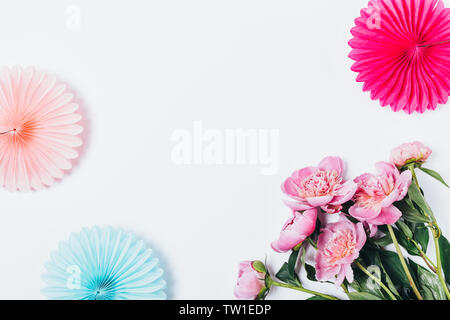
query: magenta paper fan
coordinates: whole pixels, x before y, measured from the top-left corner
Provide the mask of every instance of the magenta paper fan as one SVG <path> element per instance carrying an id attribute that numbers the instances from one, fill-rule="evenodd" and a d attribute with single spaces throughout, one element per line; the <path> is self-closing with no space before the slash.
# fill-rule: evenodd
<path id="1" fill-rule="evenodd" d="M 82 144 L 81 138 L 77 136 L 84 129 L 78 123 L 82 117 L 76 113 L 78 105 L 73 102 L 74 95 L 66 91 L 66 85 L 57 82 L 56 77 L 48 75 L 31 67 L 26 68 L 14 67 L 0 69 L 0 185 L 11 191 L 27 191 L 41 189 L 46 186 L 51 186 L 56 179 L 61 179 L 64 175 L 64 171 L 72 168 L 71 160 L 78 157 L 77 147 Z"/>
<path id="2" fill-rule="evenodd" d="M 435 110 L 438 104 L 446 104 L 450 93 L 450 9 L 446 8 L 442 0 L 374 0 L 369 2 L 369 6 L 361 11 L 361 16 L 355 20 L 356 26 L 350 31 L 354 37 L 349 43 L 353 49 L 348 57 L 356 61 L 352 66 L 352 70 L 359 73 L 357 77 L 357 82 L 364 82 L 363 91 L 370 91 L 372 100 L 380 100 L 382 106 L 391 106 L 392 110 L 396 112 L 402 110 L 410 114 L 416 112 L 423 113 L 426 109 Z"/>

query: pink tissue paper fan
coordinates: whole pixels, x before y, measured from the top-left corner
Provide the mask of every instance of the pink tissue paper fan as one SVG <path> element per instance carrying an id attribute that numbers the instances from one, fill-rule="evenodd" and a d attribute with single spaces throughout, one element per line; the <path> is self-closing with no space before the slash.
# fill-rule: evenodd
<path id="1" fill-rule="evenodd" d="M 23 68 L 16 66 L 11 69 L 5 67 L 0 70 L 0 185 L 11 191 L 28 191 L 41 189 L 54 183 L 56 179 L 61 179 L 64 175 L 64 171 L 72 168 L 71 160 L 79 157 L 76 148 L 82 144 L 82 140 L 77 135 L 81 133 L 83 129 L 78 123 L 82 117 L 75 112 L 78 108 L 77 104 L 73 102 L 74 95 L 66 91 L 66 85 L 57 82 L 56 77 L 48 75 L 31 67 Z"/>
<path id="2" fill-rule="evenodd" d="M 450 93 L 450 9 L 446 8 L 442 0 L 371 0 L 367 8 L 361 10 L 361 16 L 355 20 L 356 26 L 350 31 L 354 37 L 348 44 L 353 48 L 349 56 L 355 62 L 352 67 L 353 71 L 358 72 L 357 81 L 364 82 L 363 91 L 370 91 L 372 100 L 380 100 L 382 106 L 390 105 L 394 112 L 402 110 L 410 114 L 416 112 L 423 113 L 426 109 L 435 110 L 438 104 L 446 104 Z"/>

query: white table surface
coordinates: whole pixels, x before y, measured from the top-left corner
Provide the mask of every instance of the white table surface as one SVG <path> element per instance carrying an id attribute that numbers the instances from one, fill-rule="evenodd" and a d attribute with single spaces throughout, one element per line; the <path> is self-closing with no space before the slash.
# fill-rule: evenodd
<path id="1" fill-rule="evenodd" d="M 231 299 L 239 260 L 267 258 L 272 270 L 278 269 L 287 255 L 274 253 L 269 246 L 290 214 L 281 201 L 280 183 L 295 169 L 316 164 L 326 155 L 339 155 L 346 160 L 348 179 L 373 169 L 374 162 L 388 159 L 390 149 L 404 142 L 421 140 L 435 150 L 428 167 L 437 169 L 450 181 L 449 105 L 421 115 L 407 115 L 380 108 L 355 80 L 356 74 L 350 70 L 349 48 L 350 29 L 361 8 L 367 5 L 367 0 L 336 1 L 194 0 L 189 1 L 123 0 L 53 0 L 2 1 L 0 13 L 0 65 L 32 65 L 57 75 L 75 90 L 87 119 L 86 144 L 75 168 L 64 180 L 47 190 L 28 194 L 11 193 L 0 189 L 0 299 L 41 299 L 43 265 L 59 242 L 85 226 L 110 225 L 132 231 L 155 248 L 167 271 L 170 299 Z M 176 165 L 171 158 L 173 147 L 172 134 L 180 129 L 192 130 L 194 121 L 201 121 L 204 127 L 221 131 L 228 129 L 279 129 L 279 169 L 274 175 L 261 175 L 258 165 Z M 428 198 L 446 234 L 450 234 L 450 192 L 429 178 L 421 176 Z M 309 296 L 279 289 L 272 292 L 271 299 L 302 299 Z M 71 13 L 66 10 L 74 5 L 81 11 L 81 28 L 67 23 Z M 307 282 L 304 286 L 333 292 L 334 287 Z"/>

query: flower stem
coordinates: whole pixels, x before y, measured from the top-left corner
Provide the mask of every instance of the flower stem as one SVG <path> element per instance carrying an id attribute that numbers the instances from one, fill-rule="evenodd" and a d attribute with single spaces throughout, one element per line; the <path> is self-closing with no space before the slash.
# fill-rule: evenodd
<path id="1" fill-rule="evenodd" d="M 440 249 L 438 239 L 439 238 L 433 237 L 436 250 L 437 266 L 437 274 L 446 294 L 448 300 L 449 299 L 450 301 L 450 294 L 444 277 L 442 273 L 442 267 L 441 260 Z"/>
<path id="2" fill-rule="evenodd" d="M 280 287 L 287 288 L 303 292 L 318 296 L 322 297 L 329 300 L 339 300 L 338 298 L 331 296 L 318 292 L 312 290 L 306 289 L 301 286 L 296 286 L 288 284 L 273 281 L 272 280 L 271 285 Z"/>
<path id="3" fill-rule="evenodd" d="M 315 249 L 317 250 L 317 245 L 309 236 L 307 239 L 308 241 L 314 248 Z"/>
<path id="4" fill-rule="evenodd" d="M 423 300 L 423 299 L 420 293 L 417 288 L 416 284 L 415 284 L 410 272 L 403 255 L 402 253 L 393 229 L 391 225 L 388 224 L 387 226 L 392 239 L 402 266 L 410 284 L 415 294 L 419 300 Z"/>
<path id="5" fill-rule="evenodd" d="M 343 284 L 345 283 L 341 284 L 341 286 L 346 294 L 347 294 L 348 296 L 349 292 L 345 284 Z"/>
<path id="6" fill-rule="evenodd" d="M 423 251 L 415 240 L 411 239 L 408 240 L 416 247 L 416 249 L 419 251 L 420 255 L 424 261 L 430 269 L 432 271 L 435 273 L 437 273 L 436 269 L 437 269 L 436 265 L 433 262 Z"/>
<path id="7" fill-rule="evenodd" d="M 397 300 L 397 299 L 391 291 L 382 283 L 381 279 L 379 279 L 372 274 L 366 269 L 357 261 L 355 263 L 358 267 L 361 270 L 372 279 L 385 290 L 387 294 L 391 297 L 392 300 Z"/>
<path id="8" fill-rule="evenodd" d="M 441 231 L 434 216 L 431 212 L 431 209 L 426 200 L 422 195 L 423 200 L 426 205 L 428 212 L 425 213 L 432 219 L 433 223 L 429 223 L 432 233 L 434 241 L 437 262 L 436 265 L 436 272 L 447 297 L 450 301 L 450 293 L 448 288 L 444 277 L 442 271 L 442 267 L 440 249 L 438 240 L 441 235 Z M 413 166 L 408 167 L 412 174 L 413 180 L 419 189 L 420 191 L 420 188 L 416 174 Z"/>

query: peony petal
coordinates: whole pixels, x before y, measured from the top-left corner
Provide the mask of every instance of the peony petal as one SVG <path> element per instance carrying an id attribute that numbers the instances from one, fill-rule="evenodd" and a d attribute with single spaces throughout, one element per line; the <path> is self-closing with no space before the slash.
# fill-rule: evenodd
<path id="1" fill-rule="evenodd" d="M 367 227 L 369 230 L 370 236 L 371 238 L 375 236 L 378 230 L 378 226 L 376 225 L 371 224 L 366 222 L 364 222 L 367 226 Z"/>
<path id="2" fill-rule="evenodd" d="M 333 205 L 337 205 L 342 204 L 352 199 L 358 187 L 358 185 L 353 181 L 350 180 L 345 182 L 337 192 L 337 194 L 332 200 L 331 204 Z"/>
<path id="3" fill-rule="evenodd" d="M 340 212 L 342 210 L 343 206 L 341 205 L 336 205 L 328 204 L 324 206 L 319 207 L 323 210 L 323 211 L 329 214 L 336 214 Z"/>
<path id="4" fill-rule="evenodd" d="M 396 179 L 400 176 L 399 172 L 397 168 L 393 163 L 387 162 L 377 162 L 375 166 L 376 170 L 379 175 L 383 175 L 392 176 Z"/>
<path id="5" fill-rule="evenodd" d="M 333 196 L 329 195 L 325 195 L 327 196 L 316 197 L 306 198 L 306 201 L 313 207 L 318 207 L 323 206 L 329 203 L 333 198 Z"/>
<path id="6" fill-rule="evenodd" d="M 317 215 L 318 211 L 317 209 L 310 209 L 303 212 L 304 213 L 296 212 L 294 213 L 295 217 L 294 224 L 294 229 L 297 233 L 302 235 L 304 239 L 305 238 L 314 232 L 317 219 Z"/>
<path id="7" fill-rule="evenodd" d="M 281 186 L 282 192 L 291 197 L 294 196 L 295 196 L 297 199 L 299 194 L 298 192 L 299 188 L 295 181 L 290 177 L 285 180 L 285 181 Z"/>
<path id="8" fill-rule="evenodd" d="M 308 210 L 303 213 L 298 212 L 294 212 L 294 217 L 288 220 L 283 227 L 278 240 L 271 243 L 271 245 L 274 250 L 278 252 L 286 252 L 292 249 L 296 246 L 302 242 L 310 235 L 314 232 L 317 218 L 317 212 L 316 208 L 311 210 Z"/>
<path id="9" fill-rule="evenodd" d="M 381 203 L 381 207 L 387 207 L 391 206 L 394 202 L 396 202 L 399 197 L 399 193 L 398 189 L 394 189 Z"/>
<path id="10" fill-rule="evenodd" d="M 325 265 L 321 262 L 317 262 L 318 261 L 322 261 L 323 259 L 320 254 L 317 254 L 317 257 L 319 257 L 316 262 L 316 278 L 319 281 L 327 281 L 331 280 L 340 272 L 341 266 L 337 265 L 331 266 L 327 266 Z"/>
<path id="11" fill-rule="evenodd" d="M 356 204 L 349 208 L 349 214 L 360 221 L 366 221 L 374 218 L 378 216 L 380 212 L 376 210 L 368 209 L 370 208 L 361 207 Z"/>
<path id="12" fill-rule="evenodd" d="M 304 241 L 306 237 L 294 231 L 286 230 L 281 232 L 280 238 L 276 241 L 272 242 L 271 246 L 276 252 L 280 252 L 280 253 L 289 251 L 299 244 Z"/>
<path id="13" fill-rule="evenodd" d="M 398 196 L 396 200 L 397 201 L 399 201 L 403 199 L 406 195 L 412 182 L 412 173 L 408 170 L 403 172 L 402 172 L 399 177 L 397 182 L 398 184 L 397 189 L 398 187 Z"/>
<path id="14" fill-rule="evenodd" d="M 368 222 L 368 223 L 376 225 L 380 225 L 393 224 L 398 221 L 402 214 L 400 210 L 394 206 L 389 206 L 391 207 L 383 208 L 381 211 L 379 215 L 375 218 L 366 221 Z"/>
<path id="15" fill-rule="evenodd" d="M 283 200 L 284 204 L 294 211 L 302 211 L 306 210 L 314 208 L 313 207 L 307 203 L 290 201 L 288 200 Z"/>
<path id="16" fill-rule="evenodd" d="M 362 223 L 357 223 L 355 229 L 356 227 L 356 247 L 358 251 L 361 250 L 366 242 L 367 238 L 366 233 L 364 229 L 364 227 Z"/>
<path id="17" fill-rule="evenodd" d="M 319 169 L 316 167 L 306 167 L 304 168 L 294 172 L 291 177 L 293 179 L 298 182 L 300 182 L 307 178 L 317 171 Z"/>
<path id="18" fill-rule="evenodd" d="M 322 232 L 319 237 L 317 243 L 318 250 L 320 251 L 326 248 L 327 243 L 333 238 L 334 232 L 332 231 L 327 227 L 326 227 L 321 230 Z"/>
<path id="19" fill-rule="evenodd" d="M 344 280 L 346 276 L 346 265 L 342 265 L 344 266 L 341 266 L 339 271 L 337 275 L 337 277 L 335 281 L 335 285 L 336 287 L 340 287 Z"/>
<path id="20" fill-rule="evenodd" d="M 354 281 L 354 275 L 353 270 L 350 264 L 346 265 L 342 267 L 345 269 L 345 276 L 348 282 L 351 283 Z"/>
<path id="21" fill-rule="evenodd" d="M 340 177 L 344 171 L 344 164 L 342 159 L 338 157 L 334 157 L 330 156 L 325 158 L 319 163 L 319 168 L 323 170 L 329 171 L 333 171 L 333 170 L 337 172 Z"/>

